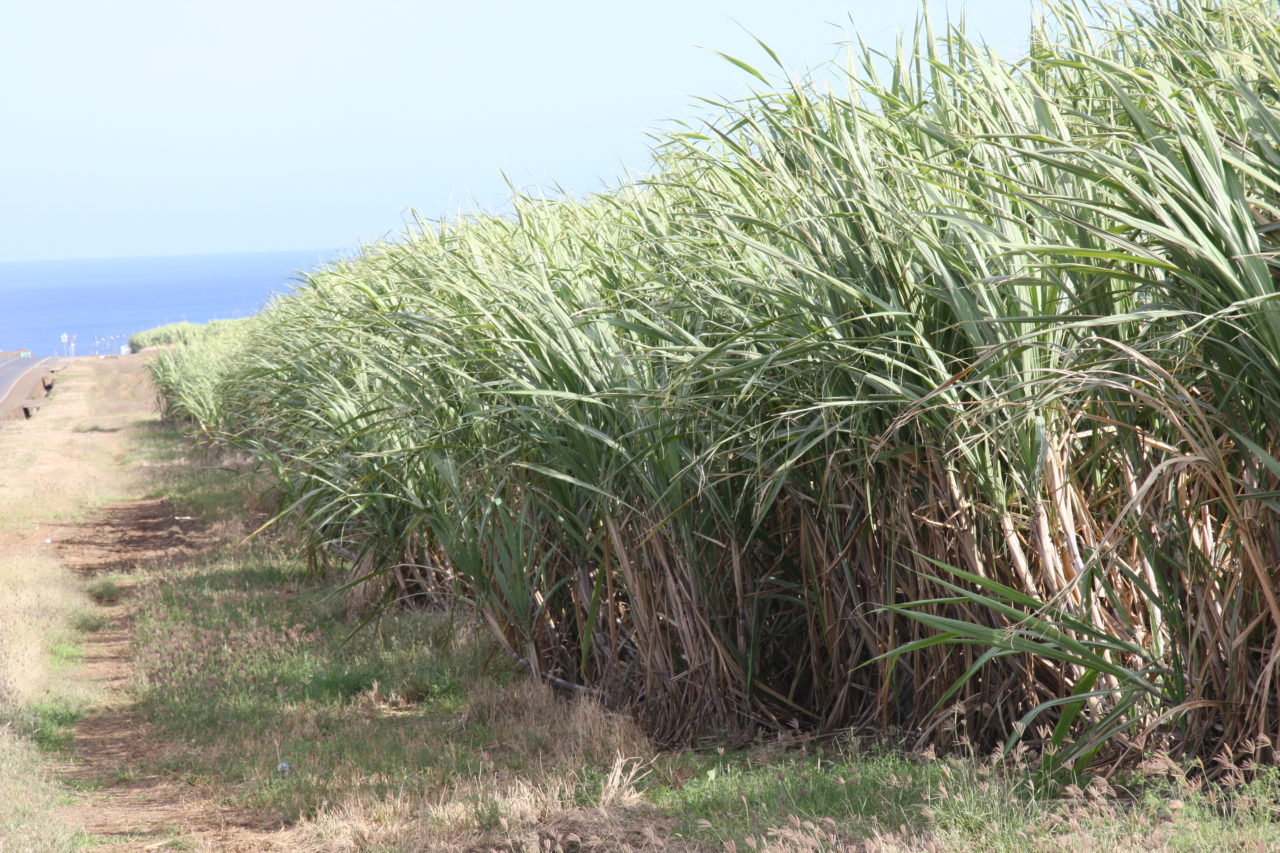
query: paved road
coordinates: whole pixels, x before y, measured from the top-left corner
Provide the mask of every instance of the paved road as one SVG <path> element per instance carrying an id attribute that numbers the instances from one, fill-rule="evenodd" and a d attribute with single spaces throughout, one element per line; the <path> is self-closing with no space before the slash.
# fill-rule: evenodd
<path id="1" fill-rule="evenodd" d="M 53 362 L 52 356 L 38 359 L 26 358 L 6 358 L 0 359 L 0 401 L 3 401 L 19 380 L 31 370 L 42 367 L 47 368 L 49 362 Z"/>

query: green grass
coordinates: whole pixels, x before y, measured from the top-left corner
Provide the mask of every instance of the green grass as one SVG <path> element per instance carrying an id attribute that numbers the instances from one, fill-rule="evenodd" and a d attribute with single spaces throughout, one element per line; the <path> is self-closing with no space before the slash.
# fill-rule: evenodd
<path id="1" fill-rule="evenodd" d="M 7 722 L 16 733 L 31 740 L 42 750 L 56 752 L 66 748 L 74 734 L 74 727 L 93 707 L 93 698 L 81 691 L 49 691 L 45 697 L 10 709 Z M 74 614 L 61 638 L 49 645 L 47 667 L 52 676 L 64 681 L 75 681 L 77 668 L 84 662 L 83 636 L 106 627 L 97 614 L 87 612 Z M 91 598 L 103 603 L 91 590 Z"/>
<path id="2" fill-rule="evenodd" d="M 450 756 L 449 773 L 481 773 L 482 763 L 461 749 L 470 741 L 467 731 L 447 733 L 463 702 L 463 677 L 475 677 L 476 658 L 493 654 L 486 644 L 457 644 L 439 616 L 400 613 L 348 638 L 359 622 L 338 615 L 343 608 L 307 574 L 304 566 L 284 551 L 259 546 L 211 563 L 169 569 L 150 583 L 141 598 L 136 637 L 143 710 L 176 739 L 202 739 L 206 747 L 170 769 L 234 784 L 245 801 L 295 819 L 337 799 L 351 782 L 351 768 L 358 767 L 361 778 L 380 778 L 372 790 L 387 793 L 408 785 L 425 791 L 439 782 L 441 756 Z M 275 773 L 281 760 L 293 766 L 287 775 Z"/>
<path id="3" fill-rule="evenodd" d="M 74 734 L 73 727 L 83 717 L 87 710 L 85 703 L 58 698 L 53 698 L 32 703 L 24 708 L 14 721 L 15 729 L 21 734 L 29 738 L 42 749 L 48 751 L 58 751 L 67 746 Z"/>
<path id="4" fill-rule="evenodd" d="M 117 603 L 123 595 L 121 584 L 124 576 L 116 575 L 95 578 L 86 585 L 85 590 L 91 599 L 101 605 L 108 605 Z"/>
<path id="5" fill-rule="evenodd" d="M 64 689 L 47 691 L 44 697 L 8 708 L 5 722 L 17 734 L 28 739 L 43 751 L 56 752 L 67 746 L 74 734 L 74 727 L 93 707 L 92 696 L 82 691 Z M 76 672 L 84 659 L 83 636 L 103 628 L 93 612 L 73 613 L 57 640 L 49 643 L 46 665 L 51 676 L 59 682 L 74 683 Z"/>
<path id="6" fill-rule="evenodd" d="M 1080 851 L 1159 849 L 1180 850 L 1273 849 L 1280 842 L 1280 775 L 1270 771 L 1236 792 L 1214 789 L 1195 791 L 1161 778 L 1132 776 L 1113 786 L 1099 785 L 1083 790 L 1047 784 L 1026 764 L 996 764 L 977 758 L 926 758 L 868 742 L 849 741 L 790 751 L 666 757 L 664 775 L 675 782 L 653 782 L 645 796 L 679 821 L 676 835 L 717 847 L 731 841 L 741 849 L 755 840 L 795 845 L 786 849 L 837 849 L 839 843 L 859 839 L 892 837 L 908 849 L 927 840 L 945 850 L 1023 851 L 1072 844 Z"/>

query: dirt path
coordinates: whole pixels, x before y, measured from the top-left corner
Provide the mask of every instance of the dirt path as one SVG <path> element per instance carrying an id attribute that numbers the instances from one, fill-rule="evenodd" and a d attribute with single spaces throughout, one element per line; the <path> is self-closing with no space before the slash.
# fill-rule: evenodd
<path id="1" fill-rule="evenodd" d="M 23 622 L 52 621 L 46 611 L 77 595 L 82 609 L 84 592 L 94 580 L 110 575 L 120 593 L 94 606 L 102 628 L 82 638 L 83 658 L 68 678 L 93 698 L 90 711 L 75 725 L 72 740 L 54 761 L 53 775 L 75 794 L 56 816 L 68 832 L 86 834 L 89 849 L 109 851 L 181 849 L 252 851 L 296 849 L 286 828 L 220 799 L 214 791 L 162 772 L 166 756 L 187 746 L 165 742 L 137 712 L 132 693 L 130 603 L 138 568 L 187 559 L 209 543 L 209 532 L 197 519 L 178 516 L 166 499 L 139 499 L 151 485 L 146 469 L 130 457 L 140 438 L 157 425 L 142 358 L 79 362 L 67 370 L 58 392 L 33 420 L 6 426 L 0 440 L 0 588 L 57 587 L 59 597 L 14 599 L 28 608 Z M 49 677 L 31 671 L 47 664 L 33 629 L 29 636 L 16 631 L 0 638 L 0 659 L 20 660 L 0 675 L 0 700 L 6 688 L 16 697 L 48 690 Z M 0 849 L 24 849 L 22 839 L 0 837 Z"/>
<path id="2" fill-rule="evenodd" d="M 109 624 L 86 644 L 82 675 L 96 686 L 104 698 L 99 709 L 76 725 L 73 742 L 57 768 L 59 777 L 88 792 L 67 813 L 68 822 L 81 826 L 103 845 L 100 850 L 145 850 L 196 846 L 221 851 L 255 851 L 281 849 L 289 834 L 278 823 L 223 802 L 210 790 L 147 769 L 163 765 L 166 754 L 178 748 L 157 735 L 132 706 L 131 641 L 129 600 L 134 586 L 128 574 L 150 565 L 176 562 L 199 552 L 209 539 L 200 520 L 176 515 L 166 499 L 149 499 L 114 503 L 85 521 L 54 526 L 51 535 L 65 564 L 87 581 L 107 574 L 120 575 L 118 600 L 101 605 Z"/>

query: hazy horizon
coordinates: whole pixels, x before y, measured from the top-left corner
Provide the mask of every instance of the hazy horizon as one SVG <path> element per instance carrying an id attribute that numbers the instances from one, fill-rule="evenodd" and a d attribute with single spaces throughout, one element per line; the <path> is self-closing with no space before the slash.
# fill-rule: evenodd
<path id="1" fill-rule="evenodd" d="M 78 354 L 90 354 L 95 348 L 112 353 L 134 333 L 174 322 L 203 322 L 247 316 L 261 309 L 272 296 L 287 294 L 307 271 L 333 259 L 335 252 L 316 250 L 281 251 L 126 257 L 107 259 L 49 259 L 0 262 L 0 351 L 28 349 L 38 356 L 58 354 L 66 350 L 61 343 L 63 333 L 76 340 Z"/>

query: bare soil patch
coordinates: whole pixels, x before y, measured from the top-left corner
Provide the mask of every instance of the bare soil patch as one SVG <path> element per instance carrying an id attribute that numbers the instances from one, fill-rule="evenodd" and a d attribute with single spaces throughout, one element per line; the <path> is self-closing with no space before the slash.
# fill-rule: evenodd
<path id="1" fill-rule="evenodd" d="M 90 576 L 115 572 L 126 573 L 161 562 L 186 559 L 209 545 L 207 525 L 195 517 L 177 515 L 170 501 L 161 497 L 111 504 L 84 522 L 70 522 L 55 526 L 51 536 L 58 544 L 58 553 L 65 564 L 79 575 Z"/>

